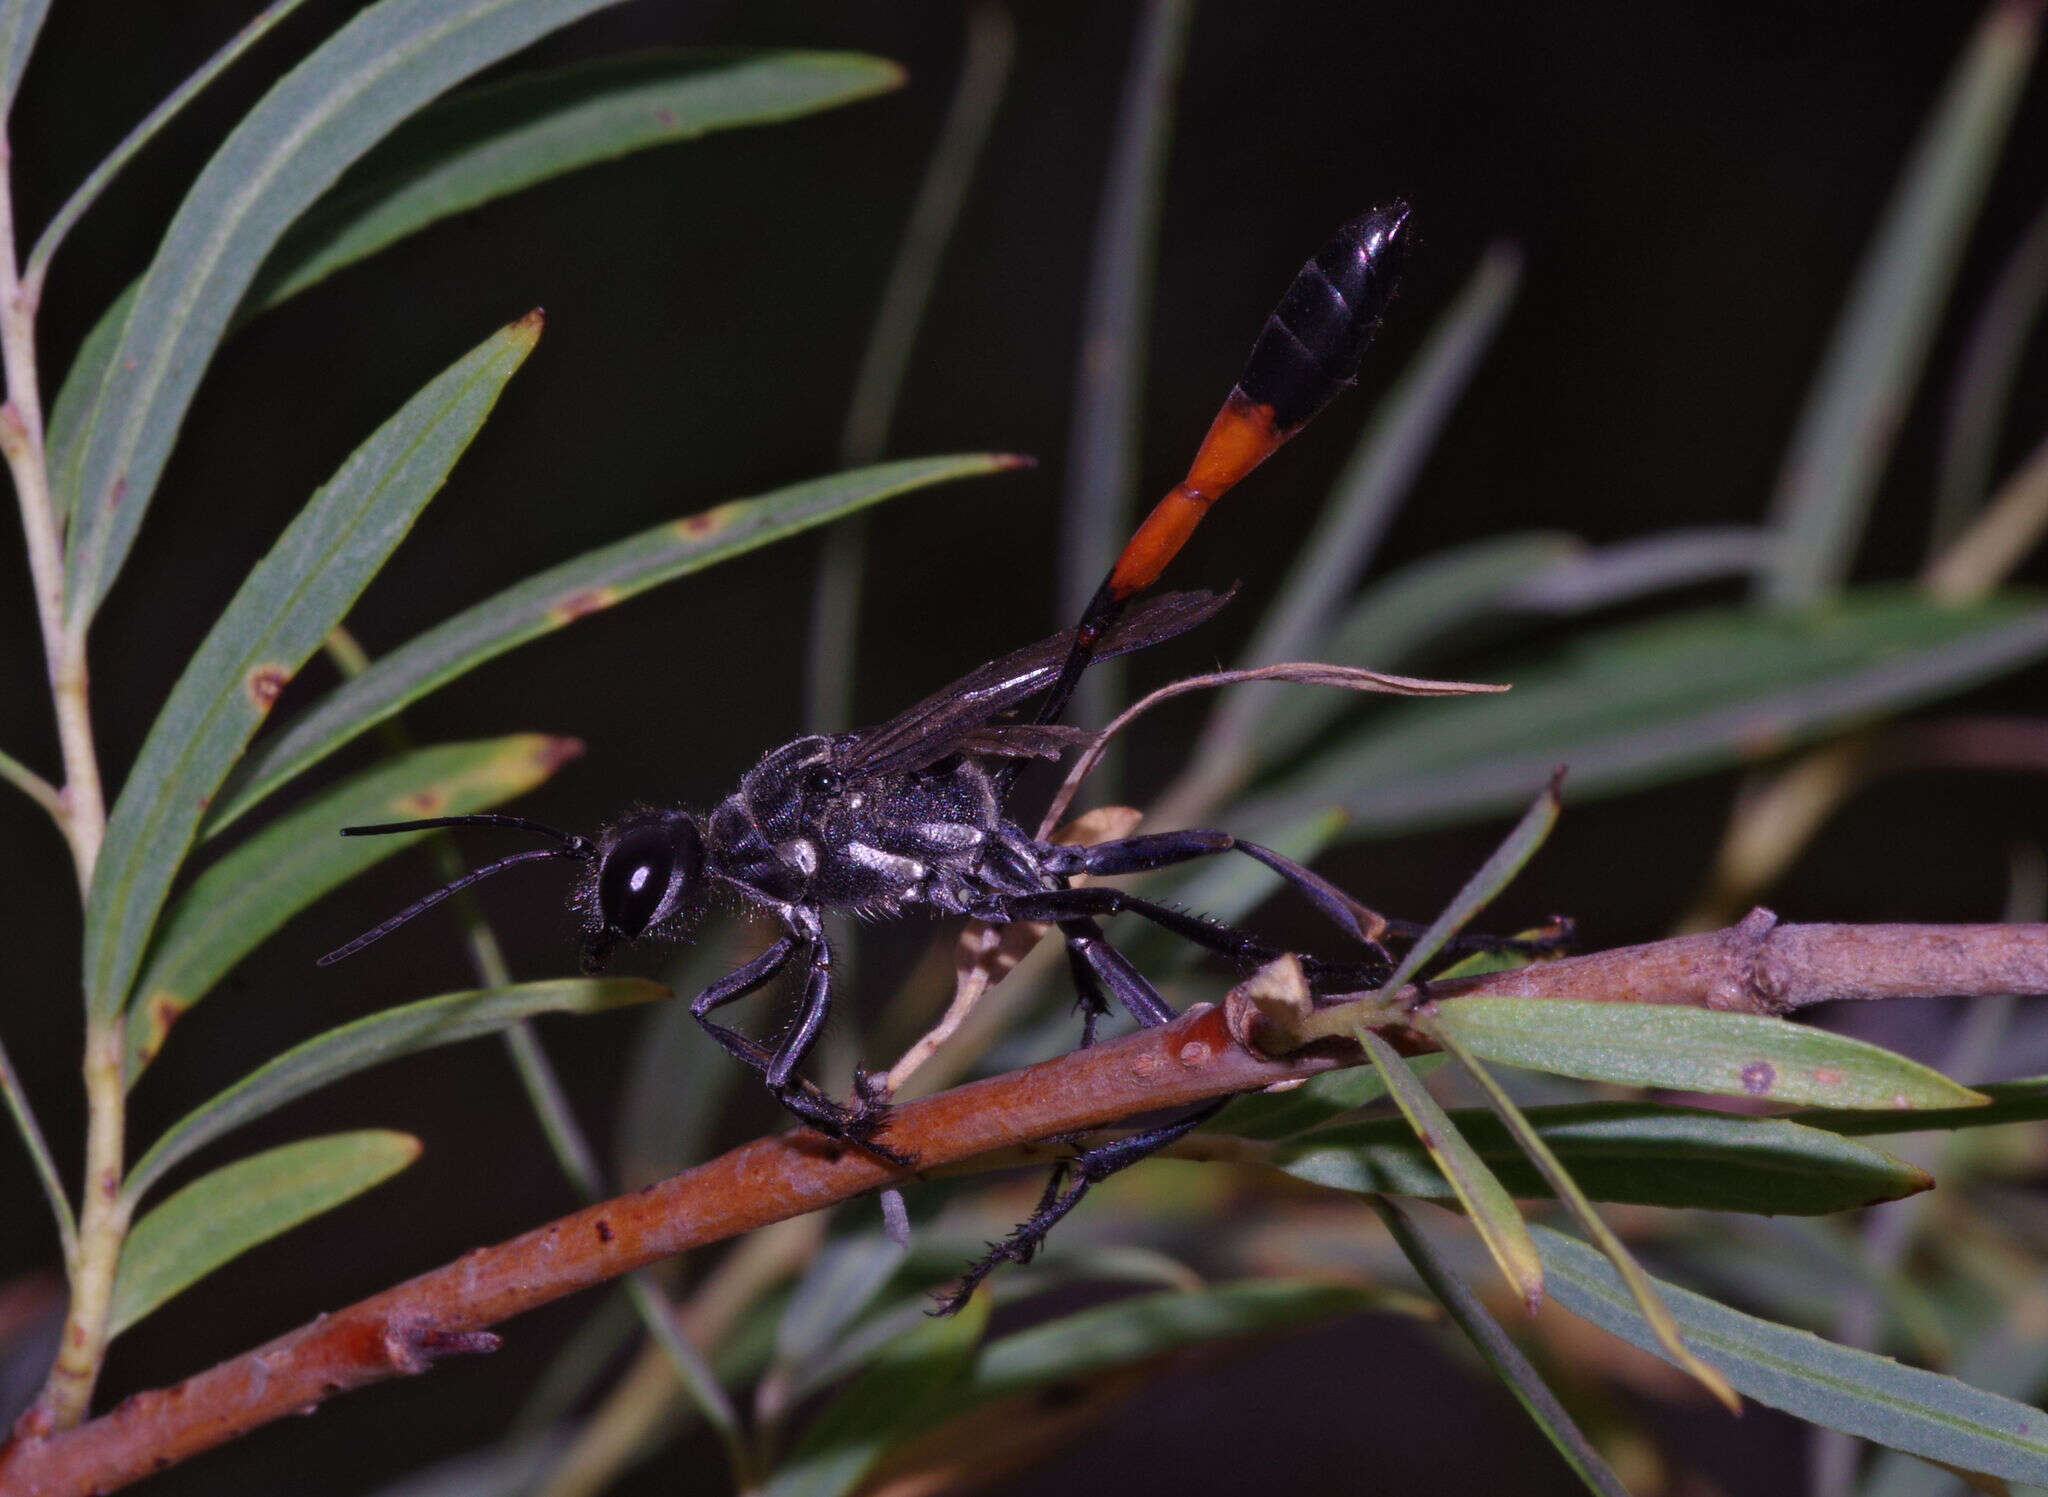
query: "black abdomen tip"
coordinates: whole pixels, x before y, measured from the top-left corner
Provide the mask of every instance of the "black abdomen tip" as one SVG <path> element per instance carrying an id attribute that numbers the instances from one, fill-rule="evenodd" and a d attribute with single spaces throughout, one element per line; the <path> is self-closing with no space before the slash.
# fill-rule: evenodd
<path id="1" fill-rule="evenodd" d="M 1237 386 L 1252 403 L 1273 407 L 1275 427 L 1287 434 L 1307 421 L 1355 377 L 1362 358 L 1394 293 L 1405 252 L 1404 228 L 1412 211 L 1406 202 L 1397 200 L 1374 208 L 1347 223 L 1301 271 L 1262 330 Z"/>

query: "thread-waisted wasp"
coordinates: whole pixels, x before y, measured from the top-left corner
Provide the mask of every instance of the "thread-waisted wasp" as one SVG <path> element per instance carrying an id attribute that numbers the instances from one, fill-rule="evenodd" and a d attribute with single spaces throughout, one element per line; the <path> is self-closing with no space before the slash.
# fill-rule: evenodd
<path id="1" fill-rule="evenodd" d="M 1209 618 L 1227 599 L 1211 592 L 1171 592 L 1127 606 L 1157 579 L 1211 505 L 1351 383 L 1395 289 L 1410 208 L 1398 200 L 1354 218 L 1299 273 L 1272 314 L 1183 479 L 1143 520 L 1073 628 L 985 664 L 880 725 L 851 733 L 802 736 L 768 753 L 708 815 L 681 810 L 638 810 L 586 838 L 508 814 L 478 814 L 343 828 L 347 836 L 486 824 L 526 831 L 550 842 L 477 867 L 319 960 L 323 966 L 346 958 L 463 888 L 521 862 L 562 859 L 581 865 L 572 907 L 581 915 L 585 970 L 598 970 L 620 944 L 684 932 L 720 889 L 773 916 L 781 932 L 763 952 L 696 995 L 690 1011 L 710 1036 L 734 1057 L 761 1072 L 777 1100 L 807 1125 L 907 1168 L 916 1162 L 886 1144 L 887 1098 L 864 1076 L 843 1105 L 798 1075 L 831 1007 L 833 963 L 821 916 L 828 909 L 887 917 L 913 906 L 996 924 L 1034 922 L 1056 927 L 1064 939 L 1083 1017 L 1083 1045 L 1114 1001 L 1142 1025 L 1165 1024 L 1174 1012 L 1138 969 L 1105 940 L 1101 919 L 1132 912 L 1247 969 L 1282 955 L 1261 937 L 1101 884 L 1072 887 L 1073 876 L 1141 873 L 1235 849 L 1276 871 L 1363 947 L 1358 961 L 1301 960 L 1311 990 L 1331 992 L 1376 986 L 1393 968 L 1379 940 L 1391 927 L 1325 880 L 1275 851 L 1213 829 L 1174 830 L 1079 846 L 1038 839 L 1008 815 L 1005 802 L 1024 762 L 1058 756 L 1090 735 L 1057 722 L 1089 663 L 1168 640 Z M 1084 1151 L 1056 1171 L 1032 1217 L 972 1267 L 948 1305 L 957 1305 L 998 1262 L 1024 1259 L 1092 1184 L 1196 1128 L 1220 1104 Z M 759 989 L 791 965 L 804 975 L 799 1018 L 772 1046 L 713 1021 L 714 1011 Z M 1038 698 L 1028 722 L 1004 717 Z"/>

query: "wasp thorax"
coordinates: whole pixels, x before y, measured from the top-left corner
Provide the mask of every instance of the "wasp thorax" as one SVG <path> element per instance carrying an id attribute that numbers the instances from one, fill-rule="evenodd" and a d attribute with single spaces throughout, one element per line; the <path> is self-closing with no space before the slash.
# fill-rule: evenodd
<path id="1" fill-rule="evenodd" d="M 597 912 L 607 937 L 632 941 L 668 915 L 698 903 L 702 886 L 704 857 L 701 839 L 695 825 L 685 813 L 671 812 L 624 824 L 607 835 L 602 844 L 597 875 Z"/>

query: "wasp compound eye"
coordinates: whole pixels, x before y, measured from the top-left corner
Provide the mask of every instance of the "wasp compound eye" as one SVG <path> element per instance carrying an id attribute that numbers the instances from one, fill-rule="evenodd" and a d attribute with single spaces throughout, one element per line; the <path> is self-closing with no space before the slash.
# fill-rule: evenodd
<path id="1" fill-rule="evenodd" d="M 683 817 L 646 824 L 626 831 L 605 854 L 598 873 L 598 911 L 607 931 L 629 940 L 639 937 L 699 881 L 702 863 L 701 844 L 694 827 Z"/>

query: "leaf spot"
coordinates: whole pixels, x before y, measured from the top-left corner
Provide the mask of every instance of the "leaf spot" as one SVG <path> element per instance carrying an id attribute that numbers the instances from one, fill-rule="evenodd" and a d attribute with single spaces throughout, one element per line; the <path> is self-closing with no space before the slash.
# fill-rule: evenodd
<path id="1" fill-rule="evenodd" d="M 548 619 L 551 625 L 560 626 L 592 613 L 608 608 L 618 601 L 617 589 L 595 587 L 578 590 L 566 595 L 548 609 Z"/>
<path id="2" fill-rule="evenodd" d="M 1812 1079 L 1817 1085 L 1830 1086 L 1841 1085 L 1847 1078 L 1843 1072 L 1837 1069 L 1825 1067 L 1815 1067 L 1811 1072 Z"/>
<path id="3" fill-rule="evenodd" d="M 731 527 L 740 506 L 736 504 L 726 504 L 677 520 L 673 527 L 676 533 L 685 540 L 701 541 Z"/>
<path id="4" fill-rule="evenodd" d="M 1740 1075 L 1741 1084 L 1746 1093 L 1753 1096 L 1769 1095 L 1776 1082 L 1776 1070 L 1769 1062 L 1756 1061 L 1743 1066 Z"/>
<path id="5" fill-rule="evenodd" d="M 276 663 L 265 663 L 253 667 L 245 677 L 245 691 L 251 703 L 260 714 L 267 714 L 291 678 L 292 672 L 289 667 Z"/>

